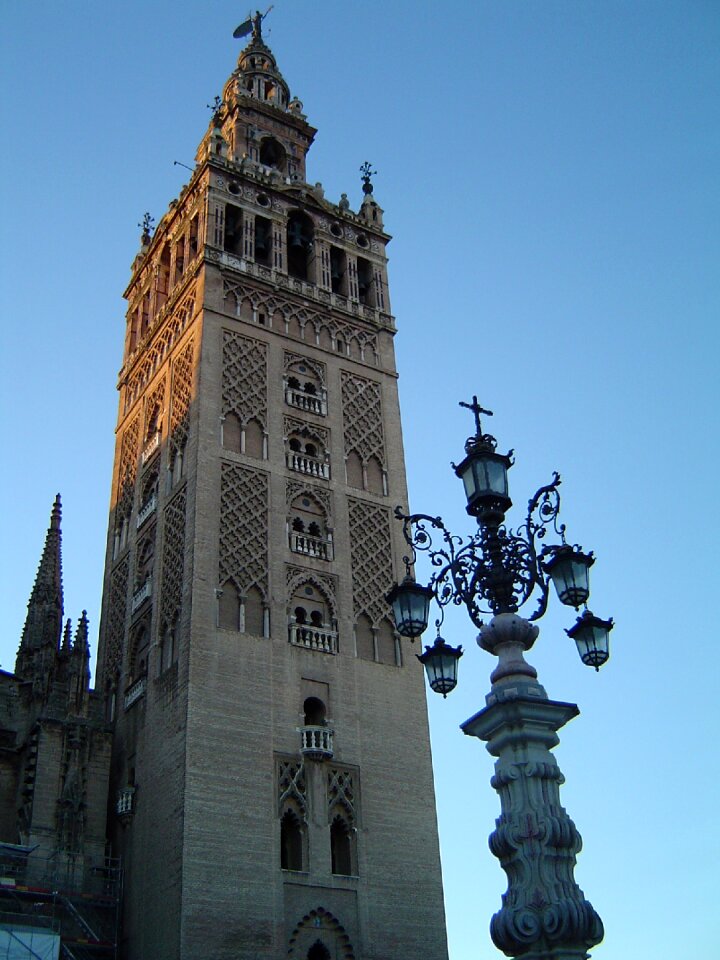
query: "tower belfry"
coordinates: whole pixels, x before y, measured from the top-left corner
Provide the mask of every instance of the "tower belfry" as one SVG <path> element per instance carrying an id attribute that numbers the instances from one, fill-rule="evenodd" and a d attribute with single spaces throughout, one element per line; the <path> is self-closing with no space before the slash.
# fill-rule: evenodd
<path id="1" fill-rule="evenodd" d="M 403 567 L 401 535 L 392 519 L 392 506 L 407 503 L 385 251 L 389 238 L 365 163 L 361 206 L 354 212 L 344 194 L 337 204 L 307 182 L 306 158 L 315 134 L 262 36 L 262 16 L 250 21 L 252 35 L 213 110 L 190 180 L 151 233 L 147 218 L 127 291 L 127 329 L 122 369 L 97 681 L 113 726 L 113 843 L 125 866 L 124 943 L 127 960 L 326 958 L 404 960 L 409 956 L 447 958 L 431 764 L 422 669 L 395 629 L 385 595 Z"/>

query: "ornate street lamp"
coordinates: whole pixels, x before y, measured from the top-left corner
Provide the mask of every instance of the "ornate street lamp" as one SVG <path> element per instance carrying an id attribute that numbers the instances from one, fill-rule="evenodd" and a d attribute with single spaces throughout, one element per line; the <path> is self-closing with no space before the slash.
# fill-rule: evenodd
<path id="1" fill-rule="evenodd" d="M 460 404 L 474 413 L 476 432 L 465 444 L 465 459 L 453 468 L 464 484 L 468 513 L 477 519 L 478 530 L 467 539 L 451 534 L 440 517 L 395 511 L 411 553 L 405 559 L 407 575 L 389 594 L 399 634 L 415 639 L 428 625 L 431 598 L 439 606 L 438 632 L 448 604 L 463 605 L 479 632 L 478 645 L 498 657 L 485 707 L 460 726 L 464 733 L 485 740 L 489 752 L 497 758 L 492 783 L 500 797 L 502 812 L 489 844 L 508 876 L 508 889 L 490 925 L 493 941 L 507 956 L 531 960 L 587 960 L 587 950 L 603 939 L 602 922 L 574 880 L 574 865 L 582 843 L 578 832 L 559 801 L 559 786 L 564 780 L 551 751 L 558 743 L 557 731 L 579 712 L 575 704 L 550 700 L 537 678 L 537 671 L 523 658 L 540 632 L 534 622 L 546 612 L 552 582 L 561 603 L 578 608 L 587 604 L 593 555 L 565 542 L 565 525 L 557 523 L 560 506 L 558 473 L 530 499 L 525 520 L 515 531 L 505 525 L 505 514 L 511 505 L 507 475 L 514 453 L 498 454 L 496 438 L 482 432 L 480 414 L 492 415 L 474 402 Z M 597 669 L 608 660 L 611 620 L 603 621 L 586 609 L 567 633 L 574 640 L 583 663 Z M 445 697 L 455 686 L 462 647 L 450 647 L 438 633 L 437 641 L 420 656 L 432 689 Z M 409 573 L 420 552 L 428 555 L 434 571 L 427 587 L 417 584 Z M 537 597 L 533 612 L 525 619 L 517 613 L 533 594 Z M 560 542 L 548 545 L 545 537 L 554 530 Z"/>

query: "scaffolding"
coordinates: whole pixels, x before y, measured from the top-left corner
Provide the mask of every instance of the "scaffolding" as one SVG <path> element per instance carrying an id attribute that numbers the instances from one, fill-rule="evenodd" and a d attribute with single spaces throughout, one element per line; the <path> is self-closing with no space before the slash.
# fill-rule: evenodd
<path id="1" fill-rule="evenodd" d="M 40 855 L 38 848 L 0 842 L 0 960 L 37 960 L 117 960 L 122 878 L 120 859 L 105 857 L 100 863 L 92 863 L 80 855 L 61 852 L 48 856 Z"/>

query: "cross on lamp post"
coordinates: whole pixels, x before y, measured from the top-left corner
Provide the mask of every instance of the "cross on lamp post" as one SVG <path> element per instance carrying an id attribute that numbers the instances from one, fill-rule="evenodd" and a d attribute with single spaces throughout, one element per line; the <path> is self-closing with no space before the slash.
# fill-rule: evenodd
<path id="1" fill-rule="evenodd" d="M 559 743 L 557 731 L 580 712 L 575 704 L 550 700 L 537 678 L 537 671 L 524 658 L 540 632 L 534 622 L 546 612 L 552 583 L 562 604 L 586 609 L 567 633 L 575 641 L 582 661 L 597 670 L 609 657 L 608 639 L 613 620 L 601 620 L 586 608 L 593 555 L 567 543 L 565 526 L 558 523 L 560 477 L 556 472 L 549 484 L 539 488 L 529 502 L 525 520 L 515 531 L 505 525 L 505 514 L 511 506 L 507 476 L 514 452 L 498 453 L 495 437 L 482 432 L 480 415 L 493 415 L 473 398 L 472 403 L 460 403 L 474 414 L 476 433 L 465 442 L 465 458 L 453 469 L 464 483 L 468 514 L 477 520 L 478 530 L 466 539 L 452 534 L 439 517 L 395 511 L 410 550 L 405 559 L 406 577 L 389 592 L 398 632 L 414 641 L 427 628 L 431 600 L 439 606 L 438 637 L 418 658 L 424 664 L 431 688 L 445 696 L 455 688 L 462 648 L 449 646 L 439 633 L 447 604 L 463 605 L 478 631 L 477 645 L 498 657 L 485 707 L 460 726 L 465 734 L 482 739 L 496 760 L 492 785 L 500 796 L 501 814 L 490 837 L 490 847 L 508 876 L 508 888 L 489 928 L 495 945 L 508 956 L 529 960 L 586 960 L 588 949 L 603 940 L 603 923 L 574 880 L 574 867 L 581 844 L 580 834 L 560 803 L 559 786 L 564 781 L 551 750 Z M 416 583 L 411 570 L 420 552 L 430 557 L 433 573 L 427 587 Z M 524 619 L 517 612 L 535 594 L 535 609 Z M 545 542 L 553 531 L 560 542 Z"/>

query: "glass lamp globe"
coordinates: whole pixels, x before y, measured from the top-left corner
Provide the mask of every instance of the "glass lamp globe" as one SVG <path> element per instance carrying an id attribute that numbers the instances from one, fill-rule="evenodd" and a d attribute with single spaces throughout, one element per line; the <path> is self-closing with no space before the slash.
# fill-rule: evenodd
<path id="1" fill-rule="evenodd" d="M 582 616 L 578 618 L 574 626 L 565 632 L 575 641 L 581 659 L 584 664 L 594 667 L 596 671 L 609 659 L 609 633 L 614 624 L 612 618 L 606 621 L 597 617 L 588 610 L 585 610 Z"/>

